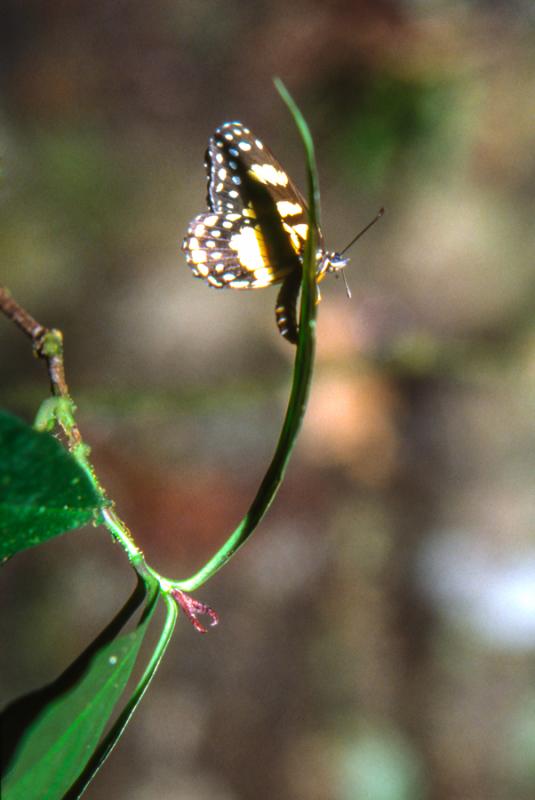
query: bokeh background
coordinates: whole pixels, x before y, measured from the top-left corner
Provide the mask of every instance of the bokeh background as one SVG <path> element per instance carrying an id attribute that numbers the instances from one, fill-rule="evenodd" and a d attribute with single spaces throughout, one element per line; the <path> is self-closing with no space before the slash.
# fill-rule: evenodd
<path id="1" fill-rule="evenodd" d="M 531 1 L 311 0 L 151 0 L 3 0 L 0 33 L 0 133 L 3 158 L 1 280 L 40 322 L 64 330 L 69 382 L 98 471 L 153 565 L 169 576 L 186 577 L 219 547 L 248 506 L 274 447 L 288 390 L 293 350 L 277 333 L 273 312 L 276 291 L 218 292 L 193 279 L 178 246 L 190 219 L 205 208 L 204 150 L 211 131 L 226 119 L 241 119 L 268 143 L 297 182 L 303 184 L 303 156 L 297 134 L 271 83 L 280 75 L 301 105 L 315 136 L 322 189 L 323 227 L 329 248 L 341 248 L 384 204 L 387 215 L 355 248 L 347 272 L 354 299 L 347 300 L 341 282 L 325 281 L 319 317 L 317 371 L 306 422 L 283 489 L 258 532 L 234 560 L 197 595 L 221 613 L 221 626 L 202 638 L 182 619 L 156 679 L 118 748 L 89 790 L 89 799 L 170 800 L 531 800 L 535 795 L 535 616 L 534 457 L 535 341 L 533 330 L 535 215 L 535 13 Z M 134 586 L 129 566 L 103 530 L 88 528 L 16 557 L 3 568 L 3 680 L 6 699 L 53 679 L 102 627 Z M 30 421 L 48 386 L 44 371 L 17 330 L 0 319 L 1 404 Z"/>

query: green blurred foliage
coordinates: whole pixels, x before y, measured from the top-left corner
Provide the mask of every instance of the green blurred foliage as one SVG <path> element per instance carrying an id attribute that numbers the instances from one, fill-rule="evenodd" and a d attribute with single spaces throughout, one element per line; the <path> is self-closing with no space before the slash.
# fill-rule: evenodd
<path id="1" fill-rule="evenodd" d="M 385 185 L 390 176 L 417 151 L 420 170 L 434 168 L 437 162 L 446 155 L 451 145 L 448 134 L 451 129 L 452 110 L 455 106 L 455 83 L 442 81 L 436 83 L 426 82 L 420 79 L 410 80 L 394 75 L 384 74 L 363 87 L 358 104 L 347 110 L 341 119 L 336 136 L 336 169 L 345 174 L 348 182 L 358 182 L 372 191 L 376 191 Z"/>

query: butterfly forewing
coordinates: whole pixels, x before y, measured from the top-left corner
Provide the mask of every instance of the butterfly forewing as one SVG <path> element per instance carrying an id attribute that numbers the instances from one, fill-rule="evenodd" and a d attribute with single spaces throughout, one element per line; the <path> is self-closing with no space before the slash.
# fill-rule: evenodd
<path id="1" fill-rule="evenodd" d="M 210 139 L 206 155 L 208 190 L 207 203 L 213 211 L 241 212 L 250 206 L 250 189 L 251 181 L 256 181 L 266 187 L 276 206 L 276 210 L 295 251 L 301 256 L 308 229 L 306 204 L 300 192 L 269 148 L 265 145 L 247 128 L 239 122 L 229 122 L 218 128 Z"/>
<path id="2" fill-rule="evenodd" d="M 237 172 L 241 168 L 269 187 L 270 192 L 277 203 L 284 202 L 278 210 L 282 217 L 290 216 L 297 222 L 307 223 L 306 207 L 303 197 L 273 154 L 251 131 L 239 122 L 229 122 L 218 128 L 210 139 L 206 155 L 206 161 L 208 188 L 208 205 L 213 210 L 239 211 L 248 204 L 246 189 Z"/>

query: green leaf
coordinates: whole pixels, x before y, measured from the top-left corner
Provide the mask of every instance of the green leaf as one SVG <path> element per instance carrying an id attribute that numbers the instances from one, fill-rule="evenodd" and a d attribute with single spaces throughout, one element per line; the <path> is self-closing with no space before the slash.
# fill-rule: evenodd
<path id="1" fill-rule="evenodd" d="M 47 540 L 68 530 L 80 527 L 92 520 L 96 512 L 108 502 L 99 494 L 82 468 L 51 434 L 36 431 L 21 420 L 0 410 L 0 560 Z"/>
<path id="2" fill-rule="evenodd" d="M 152 654 L 148 664 L 136 688 L 112 727 L 101 742 L 82 773 L 62 800 L 78 800 L 103 764 L 109 755 L 120 737 L 146 691 L 155 674 L 170 640 L 177 618 L 177 604 L 169 594 L 165 594 L 164 598 L 167 608 L 167 612 L 162 632 Z"/>
<path id="3" fill-rule="evenodd" d="M 137 586 L 128 600 L 106 627 L 68 667 L 60 676 L 50 683 L 16 699 L 3 709 L 0 715 L 0 729 L 3 733 L 1 753 L 2 775 L 6 774 L 12 767 L 13 756 L 17 751 L 19 744 L 37 718 L 41 716 L 48 706 L 63 696 L 76 685 L 86 672 L 94 656 L 104 647 L 114 640 L 146 599 L 148 588 L 143 580 L 138 577 Z"/>
<path id="4" fill-rule="evenodd" d="M 2 800 L 61 800 L 79 776 L 95 751 L 107 723 L 128 682 L 160 593 L 153 589 L 141 620 L 134 631 L 124 634 L 105 646 L 94 656 L 86 673 L 77 685 L 60 699 L 49 705 L 27 733 L 15 757 L 13 765 L 2 787 Z"/>

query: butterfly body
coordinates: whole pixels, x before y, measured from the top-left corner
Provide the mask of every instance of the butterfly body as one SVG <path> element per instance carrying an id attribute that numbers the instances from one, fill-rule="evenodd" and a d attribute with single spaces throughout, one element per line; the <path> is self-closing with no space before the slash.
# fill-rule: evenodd
<path id="1" fill-rule="evenodd" d="M 297 340 L 297 303 L 301 281 L 302 259 L 308 232 L 308 218 L 306 204 L 301 194 L 268 148 L 239 122 L 228 122 L 216 130 L 209 141 L 205 162 L 208 183 L 207 202 L 209 211 L 194 218 L 190 224 L 182 246 L 194 276 L 201 278 L 213 288 L 254 289 L 282 283 L 276 305 L 276 321 L 281 334 L 294 344 Z M 317 283 L 329 272 L 338 272 L 348 263 L 346 258 L 324 249 L 322 233 L 318 229 Z"/>

